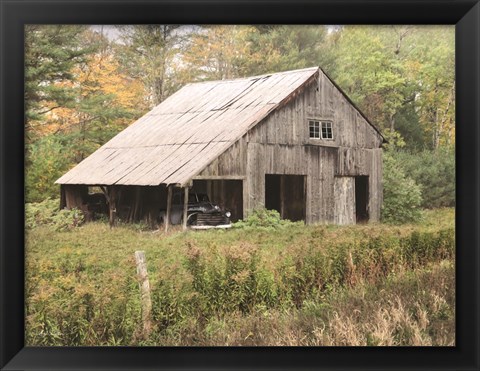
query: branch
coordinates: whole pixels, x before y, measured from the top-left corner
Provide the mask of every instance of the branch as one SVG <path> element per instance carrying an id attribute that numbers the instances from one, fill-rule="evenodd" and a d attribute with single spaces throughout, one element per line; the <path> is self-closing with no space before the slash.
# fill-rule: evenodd
<path id="1" fill-rule="evenodd" d="M 37 112 L 37 114 L 42 115 L 49 112 L 53 111 L 55 109 L 61 108 L 61 106 L 57 106 L 53 107 L 47 110 L 39 112 Z"/>

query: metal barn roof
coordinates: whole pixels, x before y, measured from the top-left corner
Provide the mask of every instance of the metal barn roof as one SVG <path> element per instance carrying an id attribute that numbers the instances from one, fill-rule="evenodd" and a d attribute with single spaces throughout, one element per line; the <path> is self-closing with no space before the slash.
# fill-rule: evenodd
<path id="1" fill-rule="evenodd" d="M 186 184 L 212 161 L 232 145 L 250 129 L 286 100 L 299 88 L 317 75 L 319 67 L 310 68 L 239 79 L 196 83 L 188 84 L 124 130 L 56 181 L 59 184 L 118 185 L 137 185 L 150 186 L 164 184 Z"/>

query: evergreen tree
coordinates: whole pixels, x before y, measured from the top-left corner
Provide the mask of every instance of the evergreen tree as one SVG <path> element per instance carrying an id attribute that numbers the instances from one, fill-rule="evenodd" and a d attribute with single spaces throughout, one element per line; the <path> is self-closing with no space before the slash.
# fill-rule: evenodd
<path id="1" fill-rule="evenodd" d="M 94 50 L 95 46 L 81 44 L 81 35 L 86 30 L 86 26 L 58 25 L 27 25 L 25 31 L 25 106 L 26 126 L 30 136 L 42 130 L 42 119 L 45 114 L 61 107 L 72 107 L 76 101 L 76 94 L 75 77 L 72 72 L 74 66 L 85 61 L 88 55 Z"/>

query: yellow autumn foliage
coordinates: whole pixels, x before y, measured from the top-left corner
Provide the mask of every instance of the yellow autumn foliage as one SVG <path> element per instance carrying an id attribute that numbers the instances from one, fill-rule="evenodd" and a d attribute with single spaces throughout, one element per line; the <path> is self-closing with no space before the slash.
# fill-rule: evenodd
<path id="1" fill-rule="evenodd" d="M 144 98 L 145 95 L 143 86 L 141 82 L 126 75 L 122 72 L 119 64 L 112 54 L 100 53 L 92 55 L 86 64 L 76 66 L 73 73 L 76 77 L 76 84 L 70 82 L 61 84 L 69 84 L 74 88 L 78 88 L 78 103 L 94 95 L 105 95 L 105 100 L 110 99 L 113 106 L 123 110 L 138 112 L 138 116 L 148 108 Z M 85 119 L 85 113 L 80 110 L 76 107 L 60 107 L 51 111 L 47 114 L 46 121 L 39 129 L 41 135 L 45 135 L 54 133 L 58 131 L 66 131 L 82 123 Z M 115 121 L 115 126 L 125 127 L 134 121 L 130 118 L 117 118 Z M 53 107 L 54 103 L 49 103 L 47 106 Z"/>

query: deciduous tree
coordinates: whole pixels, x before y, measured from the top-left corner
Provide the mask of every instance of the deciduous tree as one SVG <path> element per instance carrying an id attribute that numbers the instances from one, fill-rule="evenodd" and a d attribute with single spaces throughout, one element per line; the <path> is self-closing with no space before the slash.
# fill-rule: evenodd
<path id="1" fill-rule="evenodd" d="M 134 79 L 137 79 L 143 83 L 146 97 L 149 103 L 150 108 L 160 103 L 178 88 L 176 81 L 176 75 L 179 52 L 182 41 L 184 36 L 179 25 L 136 25 L 121 27 L 121 39 L 124 44 L 118 46 L 118 55 L 125 73 Z"/>

